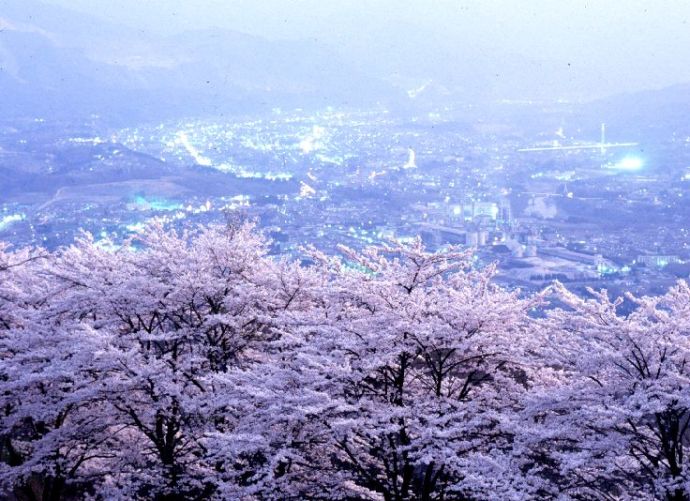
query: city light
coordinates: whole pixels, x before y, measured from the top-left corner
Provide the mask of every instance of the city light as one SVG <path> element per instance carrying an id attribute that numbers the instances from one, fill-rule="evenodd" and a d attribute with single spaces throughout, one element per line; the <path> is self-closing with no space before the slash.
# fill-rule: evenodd
<path id="1" fill-rule="evenodd" d="M 631 171 L 635 171 L 640 169 L 644 166 L 644 162 L 641 158 L 633 156 L 627 156 L 622 159 L 617 163 L 613 165 L 613 168 L 620 170 Z"/>

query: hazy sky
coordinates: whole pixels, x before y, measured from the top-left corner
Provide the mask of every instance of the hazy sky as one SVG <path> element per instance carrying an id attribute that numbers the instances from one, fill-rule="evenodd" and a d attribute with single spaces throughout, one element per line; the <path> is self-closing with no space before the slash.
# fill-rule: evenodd
<path id="1" fill-rule="evenodd" d="M 554 0 L 281 0 L 48 0 L 55 4 L 89 13 L 153 32 L 167 33 L 217 26 L 273 38 L 311 38 L 346 51 L 378 50 L 383 52 L 396 50 L 395 44 L 408 43 L 404 50 L 409 50 L 410 44 L 426 44 L 430 38 L 438 45 L 471 47 L 481 58 L 481 51 L 487 48 L 570 64 L 594 74 L 605 73 L 610 86 L 623 90 L 657 87 L 690 80 L 690 0 L 610 0 L 588 1 Z"/>

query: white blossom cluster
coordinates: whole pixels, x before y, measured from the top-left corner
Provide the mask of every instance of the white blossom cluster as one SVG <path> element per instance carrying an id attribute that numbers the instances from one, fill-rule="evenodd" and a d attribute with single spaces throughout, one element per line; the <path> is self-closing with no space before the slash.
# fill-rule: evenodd
<path id="1" fill-rule="evenodd" d="M 419 241 L 356 252 L 345 248 L 337 258 L 306 248 L 304 264 L 269 257 L 265 240 L 250 224 L 179 234 L 154 226 L 118 251 L 106 250 L 87 236 L 54 253 L 0 246 L 0 497 L 19 500 L 126 499 L 215 499 L 464 500 L 487 499 L 690 499 L 689 463 L 685 449 L 690 437 L 690 289 L 682 281 L 662 297 L 626 298 L 636 304 L 632 314 L 620 314 L 621 301 L 592 290 L 588 300 L 575 296 L 559 284 L 531 297 L 493 285 L 494 268 L 472 269 L 470 254 L 456 248 L 428 254 Z"/>

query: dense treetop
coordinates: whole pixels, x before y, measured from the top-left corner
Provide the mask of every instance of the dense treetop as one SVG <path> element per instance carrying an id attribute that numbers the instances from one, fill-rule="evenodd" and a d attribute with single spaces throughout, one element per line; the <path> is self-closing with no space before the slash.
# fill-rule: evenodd
<path id="1" fill-rule="evenodd" d="M 117 251 L 107 250 L 87 236 L 54 253 L 0 246 L 0 496 L 15 499 L 339 499 L 396 500 L 515 499 L 690 499 L 687 454 L 690 399 L 690 289 L 683 281 L 661 297 L 624 298 L 637 306 L 630 315 L 619 313 L 621 300 L 593 290 L 587 298 L 576 297 L 559 284 L 530 297 L 493 284 L 494 268 L 474 269 L 470 253 L 453 247 L 431 254 L 419 242 L 355 251 L 346 248 L 338 258 L 305 248 L 306 266 L 268 256 L 266 241 L 250 224 L 180 234 L 155 226 Z"/>

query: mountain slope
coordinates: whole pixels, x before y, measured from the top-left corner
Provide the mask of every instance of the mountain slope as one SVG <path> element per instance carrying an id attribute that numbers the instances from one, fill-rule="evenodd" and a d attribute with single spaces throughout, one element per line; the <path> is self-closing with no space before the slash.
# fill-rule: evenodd
<path id="1" fill-rule="evenodd" d="M 120 30 L 116 27 L 53 7 L 35 18 L 25 15 L 15 1 L 13 9 L 3 10 L 0 19 L 0 107 L 6 116 L 71 116 L 95 113 L 129 119 L 149 119 L 171 116 L 233 113 L 288 106 L 361 105 L 384 99 L 391 94 L 391 87 L 354 68 L 332 51 L 312 41 L 270 41 L 238 33 L 218 30 L 198 31 L 160 40 L 124 27 Z"/>

